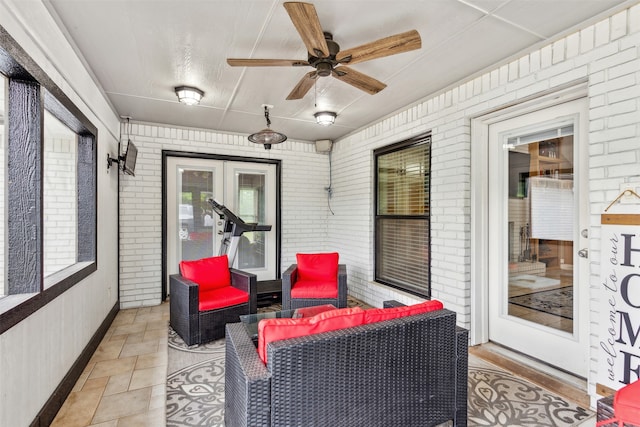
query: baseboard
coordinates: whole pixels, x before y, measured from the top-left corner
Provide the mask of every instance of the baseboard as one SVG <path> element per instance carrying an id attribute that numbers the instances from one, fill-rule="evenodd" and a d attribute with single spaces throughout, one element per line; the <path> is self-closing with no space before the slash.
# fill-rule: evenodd
<path id="1" fill-rule="evenodd" d="M 40 427 L 49 426 L 62 406 L 80 376 L 108 330 L 119 310 L 120 302 L 116 301 L 115 305 L 111 309 L 102 323 L 77 359 L 53 393 L 40 411 L 30 425 L 30 427 Z"/>

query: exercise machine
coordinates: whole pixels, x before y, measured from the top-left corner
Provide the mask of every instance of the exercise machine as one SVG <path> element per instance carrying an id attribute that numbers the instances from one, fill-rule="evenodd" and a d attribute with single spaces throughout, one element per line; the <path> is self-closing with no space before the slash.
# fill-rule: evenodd
<path id="1" fill-rule="evenodd" d="M 227 208 L 212 198 L 207 200 L 212 208 L 224 222 L 221 233 L 222 237 L 218 255 L 222 255 L 226 254 L 228 258 L 229 267 L 233 266 L 242 234 L 246 232 L 261 231 L 271 231 L 272 225 L 260 225 L 256 223 L 246 223 Z"/>

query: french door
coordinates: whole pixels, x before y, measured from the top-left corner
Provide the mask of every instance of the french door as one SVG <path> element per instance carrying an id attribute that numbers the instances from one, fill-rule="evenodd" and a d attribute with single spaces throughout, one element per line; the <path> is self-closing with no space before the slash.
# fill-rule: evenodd
<path id="1" fill-rule="evenodd" d="M 588 263 L 587 258 L 588 204 L 586 195 L 587 103 L 584 98 L 525 114 L 489 125 L 488 164 L 488 236 L 488 244 L 489 339 L 582 377 L 587 377 L 588 347 Z"/>
<path id="2" fill-rule="evenodd" d="M 276 164 L 218 160 L 168 156 L 166 163 L 166 270 L 167 277 L 178 272 L 179 261 L 199 259 L 219 254 L 224 222 L 212 209 L 207 200 L 211 198 L 224 205 L 244 222 L 271 225 L 271 231 L 246 232 L 241 236 L 233 267 L 257 274 L 259 281 L 276 279 L 276 240 L 277 233 L 276 210 Z"/>

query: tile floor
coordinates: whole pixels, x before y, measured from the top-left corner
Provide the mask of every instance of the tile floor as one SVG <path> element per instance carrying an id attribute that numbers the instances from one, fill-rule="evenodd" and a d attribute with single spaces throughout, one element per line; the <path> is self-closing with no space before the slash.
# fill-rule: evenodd
<path id="1" fill-rule="evenodd" d="M 74 427 L 89 426 L 112 427 L 147 426 L 158 427 L 165 426 L 165 386 L 167 371 L 167 335 L 169 314 L 168 302 L 158 306 L 121 310 L 117 315 L 113 323 L 54 420 L 52 427 Z M 586 396 L 573 394 L 571 386 L 567 391 L 557 383 L 546 383 L 533 380 L 541 385 L 554 389 L 572 400 L 583 403 Z M 481 355 L 494 363 L 501 365 L 500 357 Z M 580 426 L 594 426 L 596 420 L 590 419 Z M 481 353 L 481 347 L 471 352 Z M 519 365 L 516 371 L 522 371 Z"/>
<path id="2" fill-rule="evenodd" d="M 159 427 L 165 425 L 165 387 L 167 371 L 167 337 L 169 313 L 168 302 L 160 306 L 120 310 L 113 323 L 54 420 L 52 427 L 69 427 L 92 426 L 108 427 L 147 426 Z"/>

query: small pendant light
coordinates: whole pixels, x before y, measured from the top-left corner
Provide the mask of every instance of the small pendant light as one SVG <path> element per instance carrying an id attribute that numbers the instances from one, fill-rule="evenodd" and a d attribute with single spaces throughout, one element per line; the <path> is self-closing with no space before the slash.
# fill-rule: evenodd
<path id="1" fill-rule="evenodd" d="M 281 143 L 287 140 L 287 136 L 281 133 L 271 130 L 270 127 L 271 122 L 269 116 L 269 107 L 274 107 L 269 105 L 263 104 L 267 126 L 268 127 L 256 133 L 252 134 L 248 136 L 249 141 L 259 144 L 263 144 L 265 149 L 271 149 L 272 144 L 276 144 Z"/>

